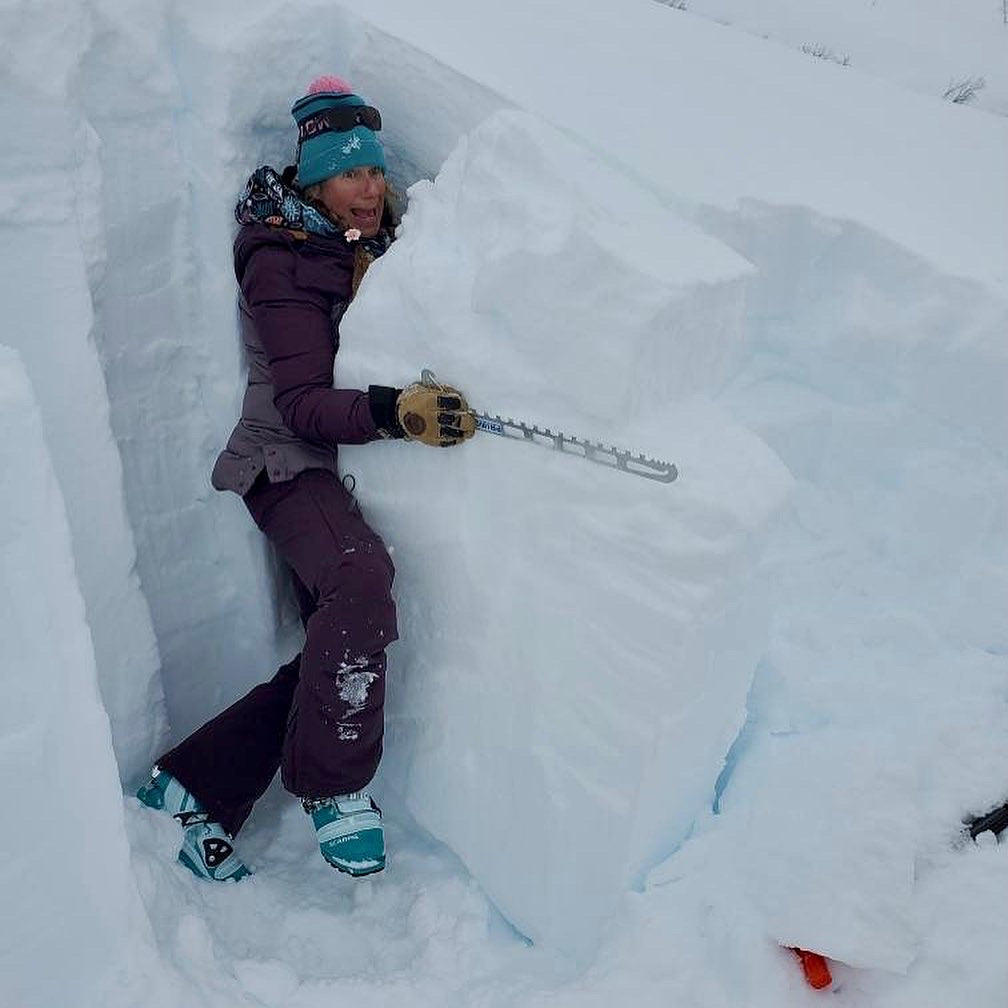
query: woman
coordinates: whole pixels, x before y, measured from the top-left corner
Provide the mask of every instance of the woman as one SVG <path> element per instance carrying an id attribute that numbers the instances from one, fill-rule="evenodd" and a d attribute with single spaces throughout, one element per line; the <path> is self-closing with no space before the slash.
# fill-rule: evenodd
<path id="1" fill-rule="evenodd" d="M 213 468 L 213 486 L 241 494 L 253 519 L 292 570 L 306 635 L 302 654 L 160 758 L 138 796 L 146 805 L 170 811 L 184 826 L 184 842 L 178 858 L 199 877 L 235 881 L 250 873 L 230 844 L 280 766 L 284 788 L 301 799 L 316 829 L 322 857 L 334 867 L 357 877 L 381 870 L 386 862 L 381 812 L 366 790 L 382 754 L 385 648 L 398 637 L 391 588 L 395 570 L 381 538 L 370 528 L 337 472 L 337 444 L 406 437 L 447 448 L 472 436 L 475 424 L 464 398 L 452 388 L 370 386 L 367 392 L 333 388 L 333 365 L 338 346 L 338 324 L 369 263 L 390 246 L 395 223 L 388 199 L 379 115 L 337 77 L 323 77 L 291 109 L 299 131 L 297 164 L 279 175 L 267 166 L 255 171 L 235 212 L 241 227 L 234 243 L 242 332 L 250 367 L 241 419 Z"/>

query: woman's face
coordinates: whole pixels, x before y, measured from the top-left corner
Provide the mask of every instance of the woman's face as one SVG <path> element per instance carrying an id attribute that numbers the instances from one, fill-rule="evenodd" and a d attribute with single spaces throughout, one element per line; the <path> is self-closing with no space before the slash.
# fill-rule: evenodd
<path id="1" fill-rule="evenodd" d="M 377 234 L 380 226 L 386 189 L 385 175 L 381 168 L 373 166 L 349 169 L 341 174 L 325 179 L 321 184 L 321 200 L 331 215 L 349 227 L 359 229 L 363 237 L 372 237 Z"/>

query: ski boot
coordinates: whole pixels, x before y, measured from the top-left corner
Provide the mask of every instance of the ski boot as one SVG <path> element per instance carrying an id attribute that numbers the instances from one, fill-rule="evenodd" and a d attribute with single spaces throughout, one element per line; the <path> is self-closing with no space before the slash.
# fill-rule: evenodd
<path id="1" fill-rule="evenodd" d="M 363 791 L 321 799 L 304 798 L 301 803 L 311 818 L 317 832 L 321 854 L 330 865 L 340 871 L 359 877 L 383 870 L 385 866 L 385 850 L 381 811 L 368 792 Z"/>
<path id="2" fill-rule="evenodd" d="M 137 798 L 149 808 L 168 811 L 183 827 L 183 843 L 177 859 L 198 877 L 215 881 L 236 881 L 253 874 L 234 852 L 230 837 L 219 823 L 212 821 L 197 799 L 178 780 L 154 766 L 150 780 L 137 791 Z"/>

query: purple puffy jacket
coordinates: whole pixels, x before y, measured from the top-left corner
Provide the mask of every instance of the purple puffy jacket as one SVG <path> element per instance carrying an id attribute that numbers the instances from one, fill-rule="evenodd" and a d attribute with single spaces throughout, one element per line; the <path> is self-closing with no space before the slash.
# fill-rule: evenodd
<path id="1" fill-rule="evenodd" d="M 299 236 L 287 230 L 251 223 L 241 228 L 234 243 L 234 264 L 241 295 L 239 301 L 241 330 L 248 364 L 248 386 L 243 400 L 242 415 L 212 471 L 212 485 L 244 495 L 263 469 L 271 482 L 286 481 L 308 467 L 337 471 L 337 444 L 358 444 L 393 435 L 395 389 L 372 385 L 369 391 L 333 388 L 333 367 L 338 344 L 338 320 L 350 299 L 355 250 L 341 237 Z"/>

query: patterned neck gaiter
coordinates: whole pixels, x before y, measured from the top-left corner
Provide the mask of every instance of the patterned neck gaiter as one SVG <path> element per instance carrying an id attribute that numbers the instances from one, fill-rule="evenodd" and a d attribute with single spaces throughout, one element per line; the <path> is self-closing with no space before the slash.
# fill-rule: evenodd
<path id="1" fill-rule="evenodd" d="M 331 239 L 339 238 L 349 242 L 354 241 L 366 250 L 372 260 L 381 256 L 391 244 L 393 236 L 387 229 L 381 229 L 375 237 L 365 238 L 347 237 L 357 234 L 336 223 L 311 204 L 305 201 L 295 189 L 285 184 L 279 174 L 271 166 L 261 166 L 250 176 L 244 193 L 235 207 L 235 218 L 241 224 L 257 223 L 299 231 Z"/>

